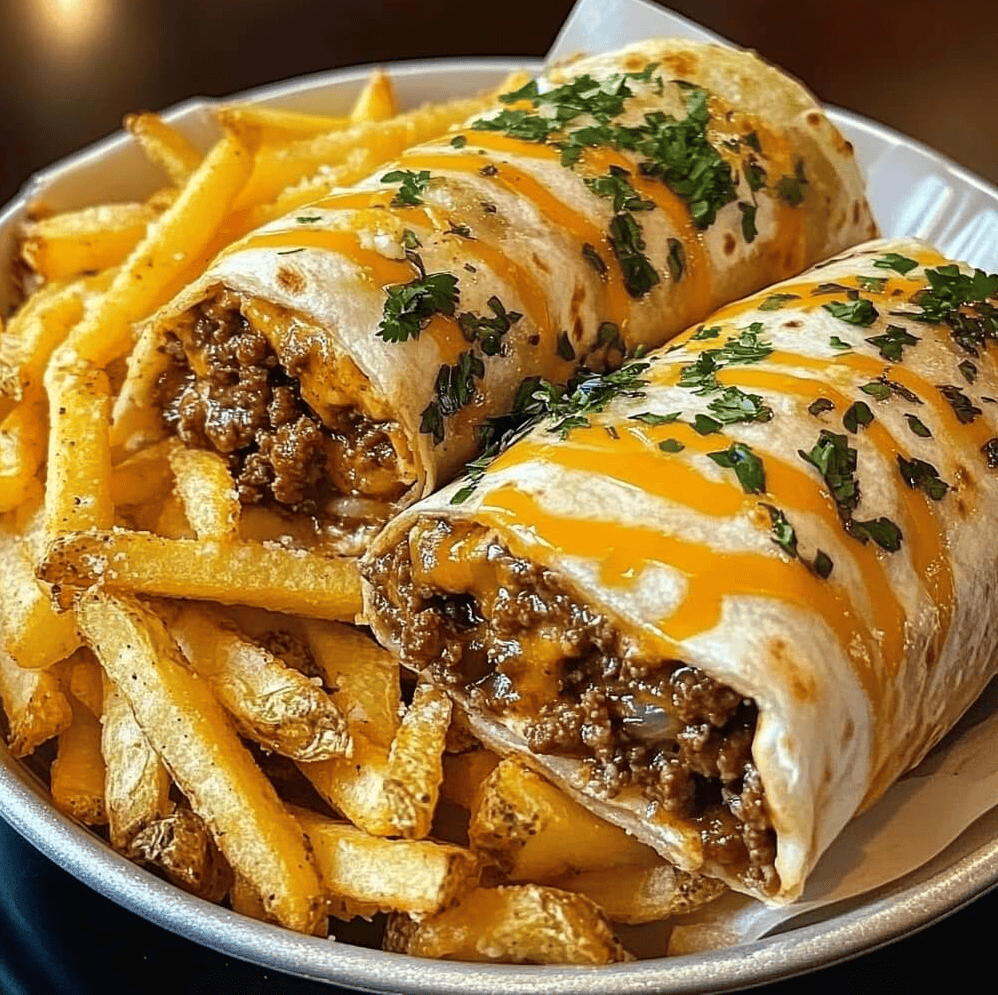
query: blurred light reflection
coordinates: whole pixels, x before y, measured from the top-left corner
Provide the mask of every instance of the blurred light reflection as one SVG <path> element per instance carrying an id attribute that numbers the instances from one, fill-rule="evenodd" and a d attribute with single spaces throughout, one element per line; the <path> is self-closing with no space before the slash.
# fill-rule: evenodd
<path id="1" fill-rule="evenodd" d="M 104 29 L 116 17 L 120 0 L 34 0 L 29 7 L 32 11 L 35 33 L 40 47 L 50 55 L 61 58 L 83 55 L 88 48 L 98 42 Z"/>

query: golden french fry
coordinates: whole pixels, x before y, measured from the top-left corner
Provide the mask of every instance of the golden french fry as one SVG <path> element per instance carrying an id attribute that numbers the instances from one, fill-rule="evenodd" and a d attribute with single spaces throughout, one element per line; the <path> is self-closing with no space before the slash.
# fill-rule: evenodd
<path id="1" fill-rule="evenodd" d="M 609 866 L 581 872 L 570 872 L 544 883 L 560 889 L 586 895 L 600 907 L 612 922 L 638 924 L 656 921 L 691 912 L 724 893 L 727 889 L 721 881 L 681 870 L 663 860 L 656 866 Z"/>
<path id="2" fill-rule="evenodd" d="M 199 606 L 176 603 L 162 608 L 169 629 L 195 672 L 208 681 L 215 695 L 231 716 L 242 734 L 271 750 L 294 759 L 308 761 L 351 755 L 351 739 L 343 716 L 329 695 L 298 671 L 286 665 L 261 646 L 244 638 L 210 611 Z"/>
<path id="3" fill-rule="evenodd" d="M 205 681 L 189 670 L 161 620 L 152 611 L 133 598 L 94 593 L 83 598 L 78 608 L 79 624 L 109 676 L 124 693 L 139 724 L 196 813 L 206 822 L 220 850 L 234 870 L 255 883 L 268 914 L 289 928 L 311 934 L 322 927 L 322 889 L 302 831 L 251 758 Z"/>
<path id="4" fill-rule="evenodd" d="M 81 640 L 74 617 L 69 613 L 57 613 L 48 594 L 38 583 L 27 541 L 23 537 L 2 533 L 0 537 L 0 570 L 4 583 L 4 596 L 0 600 L 0 619 L 4 650 L 23 668 L 44 669 L 70 656 L 80 645 Z"/>
<path id="5" fill-rule="evenodd" d="M 473 847 L 490 857 L 511 881 L 547 881 L 570 870 L 588 870 L 617 865 L 656 866 L 662 861 L 655 851 L 617 827 L 598 818 L 518 760 L 503 760 L 482 784 L 469 826 L 469 838 Z"/>
<path id="6" fill-rule="evenodd" d="M 158 400 L 159 378 L 169 370 L 171 360 L 163 346 L 162 339 L 152 326 L 148 326 L 141 332 L 134 348 L 128 356 L 126 377 L 113 405 L 110 437 L 112 448 L 119 460 L 130 454 L 143 450 L 163 440 L 167 434 Z"/>
<path id="7" fill-rule="evenodd" d="M 178 187 L 182 187 L 199 166 L 204 158 L 201 152 L 180 132 L 162 120 L 157 114 L 150 112 L 125 115 L 123 125 L 138 141 L 149 160 L 163 169 L 172 183 Z"/>
<path id="8" fill-rule="evenodd" d="M 73 328 L 64 346 L 70 358 L 88 361 L 95 367 L 102 367 L 127 353 L 133 344 L 132 324 L 149 315 L 184 284 L 192 266 L 199 264 L 201 252 L 209 243 L 252 170 L 255 151 L 255 135 L 247 133 L 238 138 L 230 134 L 219 141 L 194 172 L 175 201 L 150 225 L 146 235 L 120 267 L 106 293 L 89 304 L 81 322 Z"/>
<path id="9" fill-rule="evenodd" d="M 189 808 L 182 807 L 142 828 L 134 837 L 125 854 L 140 863 L 153 865 L 161 869 L 172 882 L 190 893 L 209 901 L 220 902 L 228 891 L 232 880 L 231 870 L 215 844 L 206 823 Z"/>
<path id="10" fill-rule="evenodd" d="M 351 118 L 305 113 L 252 104 L 240 103 L 219 108 L 214 113 L 215 118 L 224 129 L 238 131 L 250 127 L 258 129 L 261 135 L 261 144 L 286 143 L 291 140 L 314 136 L 341 129 L 351 125 Z"/>
<path id="11" fill-rule="evenodd" d="M 434 916 L 419 921 L 400 915 L 390 917 L 385 939 L 385 950 L 418 956 L 477 962 L 552 964 L 566 963 L 592 965 L 613 963 L 632 959 L 614 936 L 605 916 L 596 905 L 584 896 L 531 884 L 490 889 L 480 888 L 468 892 L 459 903 Z"/>
<path id="12" fill-rule="evenodd" d="M 254 606 L 276 611 L 325 618 L 352 618 L 361 608 L 360 581 L 355 560 L 320 557 L 301 551 L 238 541 L 229 543 L 165 538 L 143 532 L 87 532 L 63 537 L 49 545 L 38 573 L 51 587 L 61 607 L 70 608 L 77 593 L 98 583 L 109 590 L 130 591 L 153 596 L 183 598 Z"/>
<path id="13" fill-rule="evenodd" d="M 30 495 L 39 469 L 45 460 L 48 438 L 48 405 L 44 392 L 36 387 L 31 389 L 28 394 L 0 423 L 0 514 L 18 508 Z"/>
<path id="14" fill-rule="evenodd" d="M 72 722 L 71 707 L 55 672 L 51 670 L 30 670 L 20 667 L 8 653 L 0 648 L 0 693 L 8 725 L 8 743 L 12 754 L 18 758 L 29 756 L 44 742 L 62 733 Z"/>
<path id="15" fill-rule="evenodd" d="M 273 918 L 268 914 L 257 888 L 248 879 L 233 871 L 228 897 L 230 906 L 234 912 L 264 922 L 274 922 Z"/>
<path id="16" fill-rule="evenodd" d="M 110 528 L 115 518 L 110 493 L 111 460 L 108 427 L 110 407 L 109 384 L 106 374 L 85 364 L 51 365 L 45 376 L 49 402 L 50 424 L 45 502 L 45 527 L 48 535 L 53 536 L 76 530 Z"/>
<path id="17" fill-rule="evenodd" d="M 61 280 L 106 270 L 122 262 L 145 235 L 148 225 L 159 213 L 154 207 L 143 203 L 118 203 L 99 205 L 61 213 L 25 224 L 20 235 L 20 256 L 32 270 L 47 280 Z"/>
<path id="18" fill-rule="evenodd" d="M 170 777 L 158 755 L 138 724 L 127 700 L 115 684 L 105 674 L 103 684 L 103 707 L 101 749 L 106 768 L 105 785 L 105 799 L 112 847 L 125 853 L 138 832 L 170 815 L 174 808 L 170 795 Z"/>
<path id="19" fill-rule="evenodd" d="M 390 119 L 399 113 L 391 78 L 381 69 L 376 69 L 372 73 L 355 102 L 350 114 L 350 122 L 355 123 L 366 121 L 381 121 Z"/>
<path id="20" fill-rule="evenodd" d="M 175 448 L 173 440 L 163 440 L 138 451 L 112 468 L 110 482 L 111 496 L 115 507 L 145 504 L 161 499 L 168 494 L 173 483 L 173 472 L 170 460 L 170 453 Z"/>
<path id="21" fill-rule="evenodd" d="M 101 825 L 107 822 L 104 791 L 105 769 L 100 747 L 101 729 L 99 719 L 87 708 L 78 702 L 70 695 L 68 699 L 72 710 L 72 722 L 59 734 L 57 754 L 51 768 L 50 788 L 54 805 L 61 811 L 89 825 Z"/>
<path id="22" fill-rule="evenodd" d="M 186 517 L 199 539 L 235 539 L 238 534 L 241 507 L 238 494 L 226 461 L 221 455 L 205 450 L 176 445 L 170 448 L 169 462 L 174 474 L 176 491 L 183 505 Z"/>
<path id="23" fill-rule="evenodd" d="M 293 142 L 278 147 L 261 149 L 254 167 L 253 174 L 234 202 L 233 209 L 239 211 L 272 201 L 285 189 L 316 173 L 320 168 L 339 165 L 353 150 L 362 149 L 371 169 L 396 156 L 405 148 L 444 133 L 452 125 L 487 107 L 490 101 L 486 98 L 457 100 L 425 106 L 417 110 L 401 114 L 387 121 L 366 121 L 352 125 L 348 128 Z"/>
<path id="24" fill-rule="evenodd" d="M 452 903 L 460 893 L 475 883 L 477 865 L 475 857 L 468 849 L 429 840 L 389 840 L 371 836 L 351 825 L 335 821 L 302 808 L 294 808 L 293 812 L 312 844 L 333 914 L 345 919 L 361 916 L 369 917 L 380 912 L 404 912 L 419 916 L 436 913 Z"/>
<path id="25" fill-rule="evenodd" d="M 103 673 L 99 664 L 88 649 L 81 647 L 69 658 L 59 665 L 64 685 L 74 699 L 85 707 L 98 719 L 102 719 L 104 703 Z"/>

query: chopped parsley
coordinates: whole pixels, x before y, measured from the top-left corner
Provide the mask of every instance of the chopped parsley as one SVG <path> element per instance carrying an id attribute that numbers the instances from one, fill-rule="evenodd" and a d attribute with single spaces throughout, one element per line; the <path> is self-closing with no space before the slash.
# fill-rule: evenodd
<path id="1" fill-rule="evenodd" d="M 857 282 L 860 288 L 865 291 L 875 293 L 882 293 L 886 286 L 888 277 L 872 277 L 861 275 L 857 275 Z"/>
<path id="2" fill-rule="evenodd" d="M 748 244 L 752 243 L 758 235 L 758 230 L 756 224 L 757 209 L 756 205 L 743 202 L 738 202 L 738 207 L 742 215 L 741 227 L 743 237 Z"/>
<path id="3" fill-rule="evenodd" d="M 921 312 L 912 316 L 918 321 L 947 324 L 957 345 L 972 356 L 979 356 L 979 350 L 998 338 L 998 307 L 992 300 L 998 293 L 998 274 L 988 274 L 976 268 L 973 275 L 967 274 L 954 264 L 924 270 L 929 285 L 913 295 L 912 302 L 921 308 Z"/>
<path id="4" fill-rule="evenodd" d="M 747 445 L 735 442 L 726 450 L 712 452 L 705 454 L 720 467 L 733 470 L 745 493 L 754 494 L 765 492 L 765 474 L 762 461 Z"/>
<path id="5" fill-rule="evenodd" d="M 867 327 L 873 324 L 879 315 L 872 303 L 866 299 L 857 299 L 847 302 L 841 302 L 835 301 L 824 304 L 823 308 L 837 318 L 847 323 L 863 327 Z"/>
<path id="6" fill-rule="evenodd" d="M 917 436 L 921 438 L 932 438 L 932 433 L 924 423 L 913 414 L 906 413 L 905 416 L 909 429 Z"/>
<path id="7" fill-rule="evenodd" d="M 880 354 L 883 358 L 893 362 L 900 362 L 902 358 L 903 347 L 917 344 L 920 340 L 899 326 L 889 325 L 884 334 L 867 338 L 867 342 L 878 347 Z"/>
<path id="8" fill-rule="evenodd" d="M 422 196 L 428 185 L 431 176 L 429 170 L 421 170 L 417 172 L 409 170 L 394 170 L 381 176 L 381 183 L 400 183 L 400 188 L 391 201 L 391 206 L 417 206 L 423 203 Z"/>
<path id="9" fill-rule="evenodd" d="M 384 305 L 383 316 L 377 335 L 387 342 L 401 342 L 411 338 L 418 338 L 421 331 L 435 314 L 454 315 L 458 299 L 457 278 L 449 273 L 424 274 L 409 283 L 386 287 L 387 298 Z"/>
<path id="10" fill-rule="evenodd" d="M 317 222 L 321 220 L 321 216 L 315 215 L 309 216 L 300 216 L 296 217 L 296 222 L 300 224 L 306 224 L 313 223 Z"/>
<path id="11" fill-rule="evenodd" d="M 633 298 L 640 298 L 660 282 L 660 277 L 644 253 L 645 243 L 641 227 L 632 215 L 627 213 L 618 213 L 612 218 L 609 228 L 608 237 L 621 269 L 626 290 Z"/>
<path id="12" fill-rule="evenodd" d="M 723 426 L 721 422 L 705 414 L 699 413 L 693 419 L 692 426 L 697 433 L 703 436 L 719 433 Z"/>
<path id="13" fill-rule="evenodd" d="M 668 238 L 667 243 L 668 247 L 667 264 L 671 277 L 674 282 L 678 282 L 681 278 L 685 270 L 685 253 L 683 245 L 681 241 L 675 238 Z"/>
<path id="14" fill-rule="evenodd" d="M 761 396 L 744 392 L 736 386 L 731 386 L 724 389 L 721 395 L 711 400 L 707 406 L 712 415 L 723 424 L 732 424 L 746 422 L 767 422 L 773 418 L 773 410 L 763 402 Z"/>
<path id="15" fill-rule="evenodd" d="M 493 314 L 492 318 L 483 317 L 470 312 L 461 313 L 458 317 L 458 324 L 466 340 L 470 342 L 478 342 L 483 353 L 489 356 L 497 355 L 501 350 L 503 338 L 513 325 L 523 317 L 521 313 L 514 311 L 507 311 L 501 300 L 493 294 L 486 303 Z"/>
<path id="16" fill-rule="evenodd" d="M 772 541 L 792 558 L 798 558 L 797 537 L 795 531 L 786 518 L 785 513 L 781 510 L 772 505 L 763 503 L 762 506 L 768 511 L 772 526 Z"/>
<path id="17" fill-rule="evenodd" d="M 750 364 L 762 361 L 772 353 L 772 345 L 759 339 L 764 327 L 761 322 L 754 322 L 740 331 L 738 335 L 729 337 L 721 348 L 709 349 L 702 351 L 693 363 L 682 368 L 680 372 L 679 385 L 693 390 L 698 394 L 702 395 L 720 391 L 721 387 L 716 380 L 716 373 L 725 366 Z"/>
<path id="18" fill-rule="evenodd" d="M 917 261 L 896 253 L 888 253 L 873 260 L 874 268 L 889 269 L 901 275 L 905 275 L 918 266 Z"/>
<path id="19" fill-rule="evenodd" d="M 982 413 L 982 409 L 973 404 L 971 400 L 958 387 L 950 385 L 937 385 L 939 390 L 949 403 L 959 421 L 964 424 L 970 424 Z"/>
<path id="20" fill-rule="evenodd" d="M 849 407 L 843 416 L 843 425 L 850 433 L 855 434 L 860 426 L 865 427 L 869 425 L 874 419 L 873 413 L 867 404 L 862 401 L 857 401 Z"/>
<path id="21" fill-rule="evenodd" d="M 835 406 L 831 400 L 823 397 L 819 397 L 810 404 L 807 409 L 812 416 L 817 416 L 826 411 L 834 410 Z"/>
<path id="22" fill-rule="evenodd" d="M 585 243 L 582 248 L 582 256 L 596 271 L 599 275 L 605 277 L 609 271 L 606 263 L 595 248 L 591 243 Z"/>
<path id="23" fill-rule="evenodd" d="M 776 186 L 776 193 L 779 199 L 791 206 L 799 206 L 805 200 L 805 188 L 808 182 L 805 173 L 803 159 L 797 159 L 794 175 L 781 177 Z"/>
<path id="24" fill-rule="evenodd" d="M 851 350 L 853 345 L 843 340 L 838 336 L 830 336 L 829 345 L 834 349 L 841 351 Z"/>
<path id="25" fill-rule="evenodd" d="M 652 210 L 656 207 L 653 201 L 641 198 L 627 179 L 629 172 L 618 166 L 611 166 L 608 172 L 601 176 L 585 179 L 585 184 L 594 194 L 612 202 L 612 209 L 615 213 Z"/>
<path id="26" fill-rule="evenodd" d="M 922 489 L 932 500 L 938 501 L 942 499 L 949 489 L 949 485 L 940 479 L 937 470 L 931 463 L 915 458 L 909 460 L 898 454 L 897 461 L 902 477 L 911 489 Z"/>
<path id="27" fill-rule="evenodd" d="M 963 377 L 968 383 L 972 383 L 975 381 L 978 374 L 978 369 L 971 361 L 967 360 L 958 364 L 958 368 Z"/>
<path id="28" fill-rule="evenodd" d="M 629 419 L 652 425 L 661 425 L 674 423 L 679 417 L 681 413 L 677 411 L 664 415 L 652 412 L 644 412 L 629 416 Z"/>
<path id="29" fill-rule="evenodd" d="M 757 308 L 761 311 L 774 311 L 782 309 L 788 302 L 800 299 L 800 295 L 791 293 L 779 293 L 768 296 Z"/>
<path id="30" fill-rule="evenodd" d="M 658 444 L 658 448 L 662 451 L 668 453 L 677 453 L 685 449 L 685 445 L 675 438 L 670 438 L 660 441 Z"/>

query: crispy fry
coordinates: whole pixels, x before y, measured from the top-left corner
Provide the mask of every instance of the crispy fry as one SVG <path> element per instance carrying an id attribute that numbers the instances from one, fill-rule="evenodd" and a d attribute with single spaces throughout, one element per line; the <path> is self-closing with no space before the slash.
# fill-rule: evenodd
<path id="1" fill-rule="evenodd" d="M 182 807 L 142 828 L 128 846 L 127 855 L 136 862 L 158 866 L 172 882 L 190 893 L 209 901 L 220 902 L 229 889 L 232 878 L 231 870 L 215 844 L 206 823 L 189 808 Z"/>
<path id="2" fill-rule="evenodd" d="M 107 822 L 104 791 L 105 767 L 100 748 L 101 729 L 99 719 L 88 709 L 69 695 L 68 699 L 72 710 L 72 722 L 59 734 L 57 755 L 52 765 L 50 786 L 53 802 L 59 810 L 89 825 L 101 825 Z"/>
<path id="3" fill-rule="evenodd" d="M 101 749 L 106 768 L 105 797 L 111 843 L 119 852 L 126 852 L 134 837 L 142 830 L 169 815 L 174 807 L 170 799 L 170 777 L 156 752 L 138 724 L 127 700 L 115 683 L 104 675 Z"/>
<path id="4" fill-rule="evenodd" d="M 262 144 L 274 144 L 318 135 L 342 129 L 352 124 L 351 118 L 297 112 L 251 104 L 241 103 L 220 108 L 215 111 L 215 118 L 224 129 L 237 131 L 249 127 L 255 127 L 260 131 Z"/>
<path id="5" fill-rule="evenodd" d="M 230 134 L 218 142 L 195 171 L 176 200 L 149 228 L 145 237 L 122 264 L 107 292 L 88 306 L 81 322 L 73 329 L 64 345 L 70 360 L 83 359 L 99 368 L 127 353 L 133 344 L 132 324 L 149 315 L 160 304 L 169 299 L 186 280 L 192 263 L 196 265 L 253 167 L 256 136 L 248 131 L 238 138 Z"/>
<path id="6" fill-rule="evenodd" d="M 261 646 L 246 639 L 207 610 L 199 606 L 177 604 L 164 609 L 170 631 L 195 671 L 209 682 L 215 695 L 232 717 L 243 735 L 282 755 L 305 761 L 351 755 L 351 740 L 344 717 L 328 694 L 298 671 L 284 664 Z"/>
<path id="7" fill-rule="evenodd" d="M 45 459 L 48 437 L 48 407 L 44 392 L 33 387 L 26 397 L 0 422 L 0 514 L 16 509 L 28 498 L 38 471 Z"/>
<path id="8" fill-rule="evenodd" d="M 184 135 L 165 122 L 156 113 L 144 112 L 126 115 L 123 122 L 124 126 L 138 141 L 149 160 L 161 167 L 175 186 L 182 187 L 203 161 L 203 155 Z"/>
<path id="9" fill-rule="evenodd" d="M 474 855 L 466 848 L 424 840 L 389 840 L 373 837 L 350 825 L 335 821 L 297 807 L 293 812 L 310 840 L 330 900 L 332 913 L 343 919 L 394 911 L 420 916 L 435 913 L 451 904 L 461 892 L 475 883 L 476 863 Z"/>
<path id="10" fill-rule="evenodd" d="M 148 203 L 119 203 L 99 205 L 62 213 L 27 223 L 21 233 L 20 253 L 22 258 L 32 270 L 47 280 L 62 280 L 108 269 L 124 261 L 146 233 L 149 224 L 160 213 Z"/>
<path id="11" fill-rule="evenodd" d="M 169 461 L 176 480 L 176 491 L 183 504 L 186 517 L 198 537 L 204 539 L 235 539 L 238 534 L 241 508 L 237 491 L 227 464 L 223 457 L 207 450 L 190 448 L 179 445 L 170 448 Z"/>
<path id="12" fill-rule="evenodd" d="M 110 406 L 109 385 L 106 374 L 85 364 L 51 365 L 45 377 L 49 400 L 50 422 L 45 510 L 45 527 L 48 535 L 53 536 L 76 530 L 110 528 L 114 519 L 110 490 L 111 461 L 108 428 Z"/>
<path id="13" fill-rule="evenodd" d="M 204 680 L 191 673 L 160 619 L 135 599 L 96 593 L 83 598 L 78 609 L 80 625 L 109 676 L 126 695 L 138 722 L 196 812 L 206 821 L 218 846 L 235 870 L 254 882 L 270 915 L 289 928 L 312 934 L 322 926 L 322 889 L 300 828 L 283 806 L 272 786 L 252 760 Z"/>
<path id="14" fill-rule="evenodd" d="M 8 743 L 12 754 L 18 758 L 29 756 L 43 743 L 67 729 L 72 720 L 72 711 L 55 672 L 50 670 L 28 670 L 20 667 L 8 653 L 0 648 L 0 694 L 8 724 Z"/>
<path id="15" fill-rule="evenodd" d="M 350 121 L 355 124 L 365 121 L 384 121 L 396 116 L 399 112 L 391 79 L 383 70 L 377 69 L 370 74 L 367 82 L 355 102 L 350 114 Z"/>
<path id="16" fill-rule="evenodd" d="M 102 719 L 104 698 L 103 675 L 99 664 L 88 649 L 81 647 L 69 658 L 59 665 L 64 685 L 74 699 L 85 707 L 98 719 Z"/>
<path id="17" fill-rule="evenodd" d="M 355 561 L 321 557 L 299 551 L 244 542 L 225 543 L 163 538 L 146 532 L 94 532 L 65 536 L 51 544 L 39 569 L 41 578 L 51 585 L 61 607 L 69 608 L 77 592 L 98 583 L 110 590 L 132 591 L 148 595 L 218 601 L 229 604 L 241 604 L 322 618 L 352 618 L 361 608 L 359 577 Z"/>
<path id="18" fill-rule="evenodd" d="M 535 885 L 470 890 L 458 904 L 419 923 L 401 914 L 390 918 L 385 940 L 385 949 L 410 955 L 477 962 L 604 964 L 632 959 L 615 938 L 604 915 L 595 904 L 583 896 Z"/>

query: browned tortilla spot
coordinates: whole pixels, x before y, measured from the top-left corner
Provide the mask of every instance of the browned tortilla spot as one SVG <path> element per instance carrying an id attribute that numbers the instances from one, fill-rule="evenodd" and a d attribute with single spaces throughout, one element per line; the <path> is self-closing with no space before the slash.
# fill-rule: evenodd
<path id="1" fill-rule="evenodd" d="M 276 277 L 277 283 L 288 292 L 292 294 L 302 294 L 306 288 L 306 283 L 305 279 L 301 273 L 288 267 L 281 267 L 277 270 Z"/>
<path id="2" fill-rule="evenodd" d="M 723 249 L 726 255 L 731 255 L 735 250 L 737 244 L 734 235 L 728 231 L 724 236 Z"/>
<path id="3" fill-rule="evenodd" d="M 787 684 L 797 699 L 803 702 L 814 701 L 816 697 L 816 689 L 813 677 L 797 663 L 791 654 L 790 648 L 784 639 L 777 637 L 771 641 L 771 651 L 774 663 L 786 673 L 788 679 Z"/>

